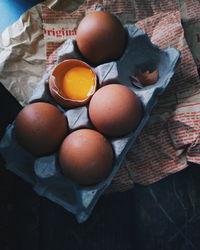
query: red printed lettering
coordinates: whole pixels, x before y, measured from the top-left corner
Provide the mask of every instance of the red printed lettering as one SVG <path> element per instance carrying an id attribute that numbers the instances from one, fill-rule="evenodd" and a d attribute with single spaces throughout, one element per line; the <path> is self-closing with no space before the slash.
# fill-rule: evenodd
<path id="1" fill-rule="evenodd" d="M 50 36 L 53 37 L 51 36 L 58 38 L 65 38 L 69 36 L 75 36 L 76 34 L 76 30 L 72 29 L 71 31 L 71 29 L 67 29 L 63 28 L 59 29 L 51 28 L 53 29 L 44 29 L 44 33 L 46 36 Z"/>

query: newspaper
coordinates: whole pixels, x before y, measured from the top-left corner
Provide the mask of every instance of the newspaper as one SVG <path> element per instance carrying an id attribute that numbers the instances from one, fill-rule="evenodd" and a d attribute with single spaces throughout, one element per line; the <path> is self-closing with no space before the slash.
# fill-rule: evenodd
<path id="1" fill-rule="evenodd" d="M 0 36 L 0 80 L 4 85 L 17 99 L 21 104 L 26 105 L 29 99 L 40 80 L 45 70 L 49 70 L 57 59 L 57 49 L 66 39 L 75 37 L 77 27 L 81 19 L 88 13 L 100 8 L 117 15 L 123 24 L 133 24 L 147 32 L 152 42 L 163 48 L 171 46 L 181 51 L 181 61 L 175 74 L 169 86 L 163 95 L 159 98 L 156 106 L 153 110 L 149 121 L 128 154 L 109 188 L 108 192 L 127 190 L 133 186 L 135 182 L 146 185 L 159 180 L 186 167 L 188 161 L 200 163 L 200 141 L 199 137 L 200 125 L 200 83 L 198 74 L 199 58 L 199 32 L 198 34 L 200 6 L 197 0 L 192 2 L 175 0 L 167 1 L 152 1 L 110 0 L 64 1 L 54 0 L 41 3 L 26 12 L 13 26 L 8 28 Z"/>

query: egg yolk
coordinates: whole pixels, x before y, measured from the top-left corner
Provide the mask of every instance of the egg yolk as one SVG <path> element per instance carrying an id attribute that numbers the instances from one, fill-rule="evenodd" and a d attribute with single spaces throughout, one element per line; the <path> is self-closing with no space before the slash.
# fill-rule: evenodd
<path id="1" fill-rule="evenodd" d="M 63 84 L 62 88 L 64 95 L 68 98 L 76 100 L 80 100 L 84 99 L 89 95 L 92 90 L 94 86 L 95 80 L 95 76 L 91 69 L 84 67 L 79 66 L 75 66 L 67 71 L 64 76 L 63 80 Z"/>

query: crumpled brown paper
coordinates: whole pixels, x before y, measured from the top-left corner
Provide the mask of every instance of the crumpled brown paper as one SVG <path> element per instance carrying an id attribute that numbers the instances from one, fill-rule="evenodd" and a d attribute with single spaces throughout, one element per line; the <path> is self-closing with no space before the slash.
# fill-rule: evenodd
<path id="1" fill-rule="evenodd" d="M 25 105 L 39 82 L 43 73 L 45 69 L 45 62 L 46 58 L 45 43 L 43 37 L 42 23 L 41 14 L 41 6 L 39 5 L 28 10 L 25 14 L 21 16 L 19 20 L 9 27 L 4 30 L 0 35 L 0 80 L 2 83 L 15 98 L 23 105 Z"/>

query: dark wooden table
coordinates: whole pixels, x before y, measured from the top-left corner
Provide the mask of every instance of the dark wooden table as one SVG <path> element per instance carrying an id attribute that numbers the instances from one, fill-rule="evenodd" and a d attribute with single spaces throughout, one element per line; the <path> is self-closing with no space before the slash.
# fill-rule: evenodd
<path id="1" fill-rule="evenodd" d="M 0 172 L 0 250 L 134 250 L 200 250 L 200 167 L 193 164 L 189 164 L 188 168 L 151 185 L 145 186 L 137 185 L 131 190 L 121 193 L 116 193 L 104 196 L 99 200 L 90 218 L 85 223 L 79 224 L 75 220 L 74 216 L 59 206 L 44 198 L 40 197 L 33 191 L 31 186 L 23 181 L 19 178 L 6 170 L 3 166 L 3 161 L 1 161 Z M 4 132 L 5 127 L 13 120 L 21 108 L 14 98 L 0 85 L 0 110 L 1 120 L 0 131 L 1 137 Z"/>

